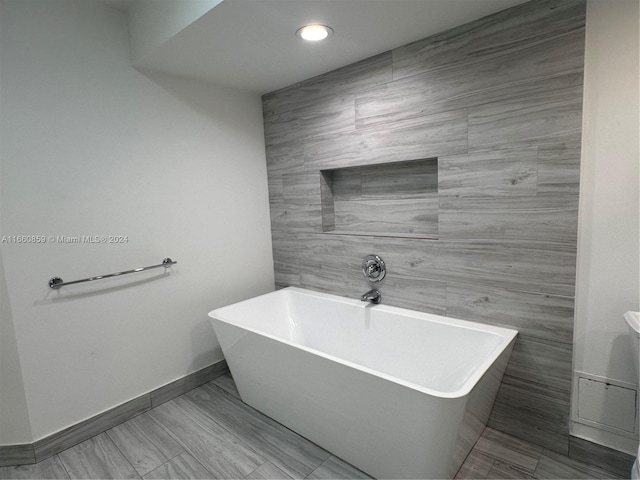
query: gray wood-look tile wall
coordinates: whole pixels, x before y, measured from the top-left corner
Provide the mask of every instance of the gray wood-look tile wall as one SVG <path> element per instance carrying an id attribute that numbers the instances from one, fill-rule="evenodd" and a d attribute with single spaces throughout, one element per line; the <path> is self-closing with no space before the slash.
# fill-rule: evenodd
<path id="1" fill-rule="evenodd" d="M 372 252 L 383 256 L 389 270 L 382 290 L 384 303 L 515 328 L 521 331 L 488 425 L 566 455 L 569 443 L 569 415 L 583 83 L 585 0 L 535 0 L 264 96 L 263 102 L 276 282 L 278 287 L 292 285 L 355 297 L 367 290 L 360 271 L 361 258 Z M 438 181 L 437 239 L 387 237 L 368 231 L 359 236 L 323 233 L 323 208 L 328 219 L 336 214 L 321 202 L 321 170 L 362 166 L 437 157 Z"/>

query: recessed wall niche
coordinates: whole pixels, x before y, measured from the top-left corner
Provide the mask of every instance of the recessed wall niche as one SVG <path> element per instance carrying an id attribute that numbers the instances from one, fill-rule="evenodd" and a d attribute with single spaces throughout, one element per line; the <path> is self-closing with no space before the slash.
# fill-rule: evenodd
<path id="1" fill-rule="evenodd" d="M 424 159 L 363 166 L 321 170 L 322 228 L 323 233 L 357 235 L 438 239 L 438 173 L 437 158 Z"/>

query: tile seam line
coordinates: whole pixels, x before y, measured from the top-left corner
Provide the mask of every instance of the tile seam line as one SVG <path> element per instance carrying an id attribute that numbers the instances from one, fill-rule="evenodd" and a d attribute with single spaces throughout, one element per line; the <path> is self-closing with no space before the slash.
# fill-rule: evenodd
<path id="1" fill-rule="evenodd" d="M 202 409 L 191 399 L 189 399 L 203 414 L 221 428 L 230 434 L 249 449 L 265 460 L 262 464 L 254 469 L 254 471 L 256 470 L 266 463 L 271 462 L 275 467 L 279 468 L 273 461 L 272 455 L 262 451 L 258 450 L 247 444 L 244 440 L 239 437 L 232 431 L 228 428 L 221 424 L 215 419 L 209 415 L 206 411 Z M 237 400 L 241 401 L 231 394 L 216 385 L 222 395 L 231 397 L 231 401 Z M 301 475 L 305 475 L 296 468 L 283 461 L 280 458 L 275 460 L 281 460 L 283 464 L 287 465 L 287 467 Z M 248 407 L 257 412 L 258 411 L 247 405 Z M 287 428 L 278 422 L 277 423 L 284 428 Z M 319 466 L 327 460 L 325 460 L 318 465 Z M 309 475 L 316 469 L 314 468 Z M 290 428 L 286 430 L 291 431 Z M 311 442 L 303 437 L 307 441 Z M 249 475 L 254 472 L 250 472 Z"/>

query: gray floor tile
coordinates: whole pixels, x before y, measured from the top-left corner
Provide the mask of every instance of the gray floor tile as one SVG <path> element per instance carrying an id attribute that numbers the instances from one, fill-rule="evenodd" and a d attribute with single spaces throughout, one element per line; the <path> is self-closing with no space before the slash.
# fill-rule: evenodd
<path id="1" fill-rule="evenodd" d="M 496 460 L 478 451 L 474 448 L 467 457 L 456 475 L 455 479 L 465 479 L 482 480 L 488 478 L 489 473 Z"/>
<path id="2" fill-rule="evenodd" d="M 146 480 L 159 479 L 191 480 L 192 479 L 208 479 L 212 478 L 212 474 L 206 470 L 206 468 L 192 456 L 184 452 L 142 477 Z"/>
<path id="3" fill-rule="evenodd" d="M 499 461 L 496 460 L 492 466 L 486 478 L 495 480 L 500 479 L 532 479 L 536 478 L 533 474 L 523 471 L 517 467 L 507 462 Z"/>
<path id="4" fill-rule="evenodd" d="M 602 469 L 547 450 L 544 450 L 537 467 L 535 471 L 536 478 L 543 479 L 605 479 L 624 478 Z"/>
<path id="5" fill-rule="evenodd" d="M 136 471 L 105 433 L 103 433 L 58 454 L 71 479 L 131 479 L 140 478 Z"/>
<path id="6" fill-rule="evenodd" d="M 270 480 L 287 479 L 291 479 L 292 477 L 288 475 L 270 462 L 266 462 L 253 472 L 246 477 L 247 479 L 256 480 Z"/>
<path id="7" fill-rule="evenodd" d="M 223 389 L 234 396 L 239 399 L 240 397 L 238 390 L 234 381 L 230 373 L 218 377 L 211 382 L 212 383 Z"/>
<path id="8" fill-rule="evenodd" d="M 328 459 L 309 475 L 307 478 L 312 479 L 320 479 L 324 480 L 335 479 L 368 479 L 372 478 L 363 472 L 357 469 L 348 463 L 334 456 L 332 456 Z"/>
<path id="9" fill-rule="evenodd" d="M 619 476 L 625 477 L 630 475 L 635 459 L 634 457 L 625 453 L 575 437 L 570 437 L 569 446 L 569 457 L 573 459 L 585 462 L 589 462 L 596 458 L 598 466 Z"/>
<path id="10" fill-rule="evenodd" d="M 194 403 L 183 396 L 168 402 L 152 410 L 150 414 L 154 419 L 170 431 L 184 448 L 209 470 L 215 478 L 243 478 L 267 461 L 237 437 L 205 415 Z"/>
<path id="11" fill-rule="evenodd" d="M 155 469 L 169 460 L 183 452 L 183 449 L 170 434 L 146 412 L 108 431 L 107 434 L 136 470 L 139 475 L 143 476 Z"/>
<path id="12" fill-rule="evenodd" d="M 474 450 L 485 455 L 517 468 L 526 473 L 533 474 L 535 470 L 542 452 L 542 447 L 520 440 L 510 435 L 499 432 L 487 427 L 474 447 Z"/>
<path id="13" fill-rule="evenodd" d="M 195 403 L 213 420 L 231 431 L 272 463 L 292 477 L 307 476 L 331 455 L 316 445 L 262 414 L 210 383 L 188 393 L 186 397 Z"/>
<path id="14" fill-rule="evenodd" d="M 58 456 L 58 454 L 36 464 L 25 465 L 9 467 L 0 467 L 0 480 L 10 479 L 69 479 L 69 476 Z"/>

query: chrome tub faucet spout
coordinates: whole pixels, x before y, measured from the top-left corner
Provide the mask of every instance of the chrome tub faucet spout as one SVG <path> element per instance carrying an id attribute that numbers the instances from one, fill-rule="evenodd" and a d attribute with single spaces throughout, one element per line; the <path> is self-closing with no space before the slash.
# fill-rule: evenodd
<path id="1" fill-rule="evenodd" d="M 376 289 L 372 289 L 366 293 L 361 296 L 361 300 L 364 301 L 368 301 L 374 304 L 379 304 L 381 301 L 382 296 L 380 291 Z"/>

